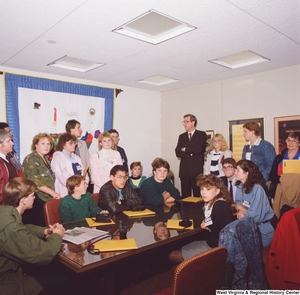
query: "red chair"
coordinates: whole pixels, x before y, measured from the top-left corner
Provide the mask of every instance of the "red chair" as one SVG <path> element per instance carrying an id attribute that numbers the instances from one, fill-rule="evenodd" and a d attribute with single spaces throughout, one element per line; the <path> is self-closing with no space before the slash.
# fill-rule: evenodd
<path id="1" fill-rule="evenodd" d="M 51 200 L 50 200 L 44 204 L 44 213 L 46 226 L 55 224 L 56 223 L 61 223 L 60 214 L 59 216 L 58 208 L 60 203 L 62 199 L 53 199 Z"/>
<path id="2" fill-rule="evenodd" d="M 97 206 L 98 206 L 99 194 L 100 193 L 95 193 L 93 194 L 92 195 L 92 196 Z"/>
<path id="3" fill-rule="evenodd" d="M 184 261 L 177 266 L 174 273 L 172 287 L 167 288 L 155 294 L 156 295 L 216 295 L 216 290 L 220 290 L 224 279 L 227 254 L 227 249 L 224 247 L 217 247 L 196 255 Z"/>

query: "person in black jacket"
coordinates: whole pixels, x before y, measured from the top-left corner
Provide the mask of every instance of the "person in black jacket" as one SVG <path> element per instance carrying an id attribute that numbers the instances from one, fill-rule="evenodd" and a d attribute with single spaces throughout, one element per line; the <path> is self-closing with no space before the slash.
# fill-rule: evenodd
<path id="1" fill-rule="evenodd" d="M 197 125 L 197 118 L 191 114 L 186 114 L 184 118 L 183 122 L 186 132 L 180 135 L 178 141 L 175 151 L 176 155 L 180 160 L 179 176 L 181 181 L 181 191 L 182 199 L 192 195 L 193 190 L 193 196 L 198 197 L 200 196 L 200 191 L 197 185 L 196 177 L 203 172 L 204 159 L 204 155 L 206 147 L 206 140 L 207 136 L 204 131 L 200 131 L 195 129 Z"/>
<path id="2" fill-rule="evenodd" d="M 99 207 L 110 212 L 117 213 L 125 210 L 129 210 L 135 207 L 142 206 L 142 200 L 135 191 L 132 187 L 127 181 L 126 168 L 122 165 L 116 165 L 111 169 L 110 174 L 110 180 L 101 187 L 99 194 L 99 199 L 98 203 Z"/>
<path id="3" fill-rule="evenodd" d="M 205 203 L 204 208 L 204 219 L 201 224 L 201 228 L 208 231 L 208 234 L 205 240 L 195 241 L 182 247 L 182 249 L 172 251 L 169 255 L 170 260 L 176 263 L 180 263 L 185 260 L 197 254 L 218 246 L 219 235 L 221 230 L 228 224 L 233 221 L 233 216 L 231 206 L 231 198 L 229 193 L 222 180 L 214 175 L 210 174 L 208 175 L 199 175 L 197 178 L 197 184 L 201 189 L 201 195 Z"/>

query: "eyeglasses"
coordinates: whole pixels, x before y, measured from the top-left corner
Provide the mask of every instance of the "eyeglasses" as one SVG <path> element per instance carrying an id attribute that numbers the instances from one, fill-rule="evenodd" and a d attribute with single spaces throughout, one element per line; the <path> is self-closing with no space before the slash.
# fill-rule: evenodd
<path id="1" fill-rule="evenodd" d="M 213 143 L 217 143 L 222 141 L 221 140 L 213 140 Z"/>
<path id="2" fill-rule="evenodd" d="M 69 141 L 71 142 L 67 142 L 65 143 L 71 145 L 75 145 L 77 144 L 73 141 Z"/>
<path id="3" fill-rule="evenodd" d="M 190 121 L 183 121 L 182 124 L 186 124 L 192 122 Z"/>
<path id="4" fill-rule="evenodd" d="M 298 143 L 300 142 L 294 139 L 286 139 L 286 142 L 289 143 Z"/>
<path id="5" fill-rule="evenodd" d="M 127 180 L 128 178 L 128 176 L 123 176 L 119 175 L 114 177 L 118 178 L 117 179 L 121 180 L 122 179 Z"/>
<path id="6" fill-rule="evenodd" d="M 225 166 L 227 167 L 223 166 L 222 170 L 229 170 L 235 168 L 232 166 Z"/>

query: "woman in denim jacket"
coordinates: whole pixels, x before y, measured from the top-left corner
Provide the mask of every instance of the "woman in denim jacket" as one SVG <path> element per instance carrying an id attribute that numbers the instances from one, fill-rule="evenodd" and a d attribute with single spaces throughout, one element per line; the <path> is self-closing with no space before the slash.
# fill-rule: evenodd
<path id="1" fill-rule="evenodd" d="M 271 207 L 264 188 L 264 183 L 263 178 L 257 166 L 252 161 L 246 160 L 241 160 L 237 162 L 236 179 L 241 182 L 237 185 L 236 196 L 235 200 L 236 204 L 236 210 L 238 211 L 237 218 L 239 219 L 248 216 L 252 217 L 257 225 L 260 232 L 262 244 L 263 247 L 269 247 L 272 241 L 274 233 L 274 229 L 270 222 L 274 215 L 274 213 Z"/>
<path id="2" fill-rule="evenodd" d="M 276 156 L 275 150 L 272 144 L 267 141 L 263 140 L 260 136 L 260 127 L 258 123 L 254 122 L 249 122 L 243 125 L 243 135 L 245 139 L 248 143 L 244 146 L 242 154 L 242 159 L 250 160 L 255 163 L 262 174 L 265 182 L 269 181 L 269 175 L 274 160 Z"/>

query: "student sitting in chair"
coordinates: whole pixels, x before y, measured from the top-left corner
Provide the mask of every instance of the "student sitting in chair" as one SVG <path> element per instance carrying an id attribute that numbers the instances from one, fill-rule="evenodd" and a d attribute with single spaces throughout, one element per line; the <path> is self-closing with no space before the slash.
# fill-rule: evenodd
<path id="1" fill-rule="evenodd" d="M 85 177 L 80 175 L 73 175 L 67 179 L 66 186 L 68 190 L 68 195 L 63 198 L 59 206 L 59 212 L 62 223 L 66 222 L 84 219 L 87 217 L 94 217 L 98 213 L 104 214 L 109 212 L 104 210 L 97 206 L 91 194 L 87 190 L 87 185 L 85 181 Z"/>

